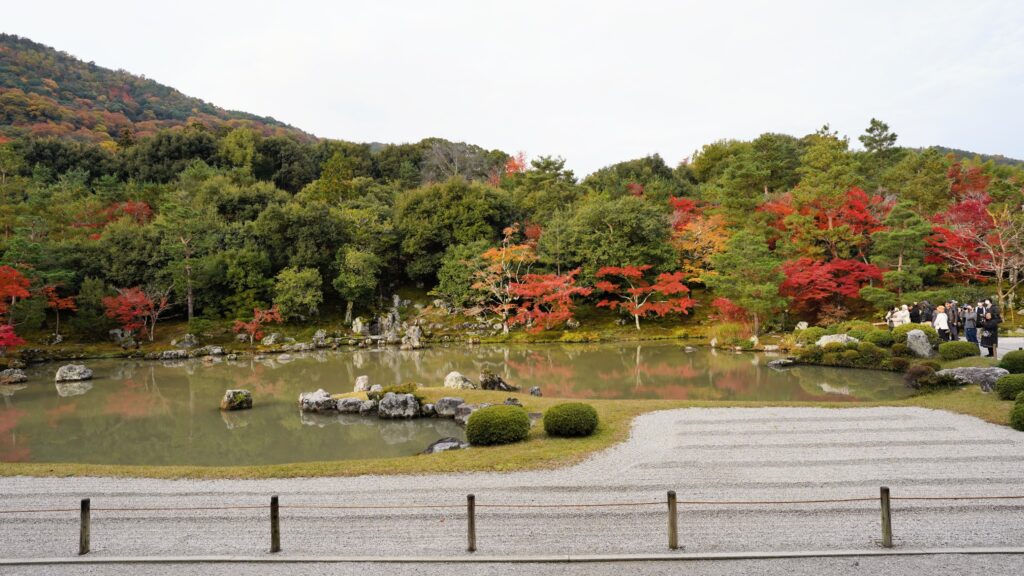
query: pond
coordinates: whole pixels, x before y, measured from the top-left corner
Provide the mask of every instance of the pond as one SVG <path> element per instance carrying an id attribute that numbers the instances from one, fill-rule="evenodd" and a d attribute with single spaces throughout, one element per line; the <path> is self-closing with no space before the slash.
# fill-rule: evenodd
<path id="1" fill-rule="evenodd" d="M 323 388 L 333 393 L 351 392 L 356 376 L 367 374 L 371 383 L 387 385 L 412 382 L 439 387 L 447 373 L 455 369 L 474 379 L 486 368 L 525 390 L 538 385 L 547 397 L 619 399 L 628 398 L 714 400 L 834 401 L 883 400 L 907 396 L 899 376 L 893 373 L 803 366 L 777 370 L 765 366 L 770 356 L 699 349 L 688 353 L 677 343 L 504 346 L 439 346 L 417 351 L 386 349 L 311 353 L 282 363 L 281 357 L 177 361 L 92 360 L 85 363 L 95 371 L 92 382 L 53 384 L 57 364 L 31 366 L 27 385 L 0 387 L 0 461 L 63 462 L 146 465 L 252 465 L 415 455 L 437 439 L 448 436 L 463 438 L 463 430 L 449 420 L 382 421 L 376 418 L 345 415 L 330 416 L 301 414 L 296 403 L 299 393 Z M 253 391 L 255 406 L 253 410 L 221 413 L 217 404 L 227 388 L 244 388 Z"/>

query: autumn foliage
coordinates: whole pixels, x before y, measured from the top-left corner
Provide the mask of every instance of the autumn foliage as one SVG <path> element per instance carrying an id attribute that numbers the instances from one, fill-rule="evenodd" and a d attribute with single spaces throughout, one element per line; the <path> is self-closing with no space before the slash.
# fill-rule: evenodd
<path id="1" fill-rule="evenodd" d="M 6 316 L 10 310 L 10 306 L 19 300 L 29 298 L 31 295 L 29 289 L 31 282 L 19 271 L 9 266 L 0 266 L 0 316 Z"/>
<path id="2" fill-rule="evenodd" d="M 119 323 L 123 330 L 132 333 L 141 330 L 148 335 L 148 340 L 153 341 L 155 334 L 155 327 L 160 315 L 170 307 L 169 296 L 169 290 L 155 298 L 138 287 L 133 288 L 117 289 L 118 294 L 114 296 L 104 297 L 102 301 L 105 309 L 105 315 Z"/>
<path id="3" fill-rule="evenodd" d="M 596 275 L 600 280 L 595 284 L 595 288 L 609 297 L 598 302 L 597 306 L 622 310 L 632 316 L 637 330 L 640 330 L 640 319 L 651 315 L 664 316 L 671 313 L 687 314 L 696 302 L 685 295 L 690 291 L 684 283 L 684 273 L 680 272 L 658 274 L 652 281 L 647 278 L 648 273 L 652 268 L 651 264 L 638 266 L 610 267 L 601 268 Z"/>
<path id="4" fill-rule="evenodd" d="M 254 308 L 253 314 L 253 318 L 247 322 L 240 320 L 234 321 L 233 330 L 236 333 L 245 333 L 249 338 L 250 344 L 254 344 L 255 340 L 264 338 L 262 329 L 265 324 L 283 322 L 283 318 L 277 306 L 268 309 Z"/>
<path id="5" fill-rule="evenodd" d="M 564 323 L 573 317 L 574 297 L 585 297 L 591 293 L 591 289 L 576 285 L 576 278 L 581 270 L 577 268 L 565 274 L 525 274 L 521 281 L 512 285 L 510 290 L 513 296 L 519 299 L 515 313 L 511 319 L 511 323 L 528 326 L 528 330 L 535 333 L 552 328 Z"/>
<path id="6" fill-rule="evenodd" d="M 55 311 L 56 319 L 56 323 L 55 334 L 59 335 L 60 325 L 60 310 L 73 311 L 77 310 L 75 299 L 73 296 L 61 297 L 57 290 L 57 286 L 51 285 L 43 286 L 42 292 L 47 302 L 47 307 Z"/>

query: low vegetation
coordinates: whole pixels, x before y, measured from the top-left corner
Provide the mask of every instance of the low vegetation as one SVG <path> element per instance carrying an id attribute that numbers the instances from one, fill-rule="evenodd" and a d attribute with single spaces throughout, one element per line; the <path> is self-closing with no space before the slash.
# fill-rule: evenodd
<path id="1" fill-rule="evenodd" d="M 466 437 L 470 444 L 476 446 L 486 446 L 508 444 L 523 441 L 528 437 L 530 429 L 530 420 L 528 414 L 521 406 L 495 405 L 482 408 L 471 414 L 466 425 Z"/>
<path id="2" fill-rule="evenodd" d="M 564 437 L 582 437 L 591 435 L 598 428 L 599 418 L 596 410 L 588 404 L 576 402 L 570 402 L 557 405 L 550 408 L 544 413 L 544 428 L 546 433 L 551 436 Z"/>

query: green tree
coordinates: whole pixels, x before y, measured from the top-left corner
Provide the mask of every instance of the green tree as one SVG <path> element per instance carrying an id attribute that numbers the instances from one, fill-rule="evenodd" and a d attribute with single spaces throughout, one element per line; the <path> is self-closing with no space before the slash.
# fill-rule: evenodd
<path id="1" fill-rule="evenodd" d="M 863 145 L 868 152 L 878 155 L 884 156 L 891 155 L 897 150 L 895 144 L 897 140 L 897 134 L 891 131 L 889 126 L 884 122 L 871 117 L 870 123 L 864 134 L 857 138 Z"/>
<path id="2" fill-rule="evenodd" d="M 114 328 L 115 324 L 105 314 L 105 308 L 103 304 L 103 298 L 112 296 L 116 293 L 107 287 L 101 279 L 87 276 L 82 282 L 76 300 L 77 310 L 69 322 L 74 332 L 88 339 L 99 340 L 107 337 L 110 329 Z"/>
<path id="3" fill-rule="evenodd" d="M 884 221 L 885 229 L 872 234 L 873 248 L 872 263 L 889 269 L 883 276 L 886 287 L 901 296 L 903 292 L 920 289 L 923 282 L 923 276 L 935 272 L 932 268 L 924 265 L 926 238 L 932 234 L 932 225 L 913 211 L 911 202 L 901 202 L 894 207 Z"/>
<path id="4" fill-rule="evenodd" d="M 922 152 L 909 152 L 897 163 L 883 173 L 881 177 L 882 185 L 897 194 L 901 201 L 909 201 L 920 214 L 932 214 L 942 210 L 950 202 L 948 171 L 949 161 L 934 149 L 928 149 Z"/>
<path id="5" fill-rule="evenodd" d="M 374 253 L 348 246 L 339 249 L 336 261 L 338 273 L 331 284 L 346 301 L 345 324 L 352 323 L 352 311 L 354 303 L 364 301 L 372 296 L 378 285 L 378 277 L 383 263 L 379 257 Z"/>
<path id="6" fill-rule="evenodd" d="M 788 300 L 779 294 L 779 287 L 784 278 L 780 268 L 781 262 L 768 248 L 765 237 L 747 231 L 740 231 L 733 235 L 727 243 L 726 250 L 711 257 L 716 274 L 704 277 L 704 283 L 718 295 L 727 298 L 745 310 L 752 318 L 755 334 L 759 334 L 762 321 L 785 307 Z"/>
<path id="7" fill-rule="evenodd" d="M 476 271 L 483 269 L 485 265 L 481 256 L 484 251 L 491 247 L 491 243 L 486 240 L 479 240 L 470 243 L 457 245 L 449 247 L 444 254 L 437 275 L 438 282 L 430 292 L 431 295 L 439 297 L 455 306 L 462 307 L 467 306 L 479 300 L 479 295 L 473 287 Z"/>
<path id="8" fill-rule="evenodd" d="M 315 315 L 323 301 L 322 286 L 323 282 L 319 271 L 313 268 L 302 268 L 290 267 L 279 272 L 275 279 L 274 288 L 274 304 L 278 306 L 284 318 L 304 318 L 308 315 Z"/>

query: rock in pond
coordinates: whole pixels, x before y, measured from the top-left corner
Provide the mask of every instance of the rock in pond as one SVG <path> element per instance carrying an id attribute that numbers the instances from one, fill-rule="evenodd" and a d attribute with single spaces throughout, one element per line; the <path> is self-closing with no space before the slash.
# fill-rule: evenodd
<path id="1" fill-rule="evenodd" d="M 55 381 L 60 382 L 77 381 L 88 380 L 92 378 L 93 374 L 92 370 L 83 365 L 71 364 L 62 366 L 57 371 L 55 377 Z"/>
<path id="2" fill-rule="evenodd" d="M 220 403 L 220 410 L 234 410 L 251 409 L 253 405 L 252 395 L 250 391 L 241 389 L 226 390 L 224 397 Z"/>
<path id="3" fill-rule="evenodd" d="M 392 392 L 387 392 L 380 401 L 378 407 L 378 417 L 384 419 L 405 419 L 414 418 L 420 415 L 420 406 L 414 395 L 410 394 L 396 394 Z"/>
<path id="4" fill-rule="evenodd" d="M 828 344 L 837 343 L 842 344 L 855 343 L 859 343 L 859 340 L 847 334 L 831 334 L 822 336 L 817 340 L 816 345 L 820 347 L 823 347 Z"/>
<path id="5" fill-rule="evenodd" d="M 361 375 L 356 378 L 354 387 L 352 392 L 366 392 L 370 390 L 369 377 L 366 375 Z"/>
<path id="6" fill-rule="evenodd" d="M 337 410 L 341 413 L 358 414 L 364 401 L 358 398 L 344 398 L 337 401 Z"/>
<path id="7" fill-rule="evenodd" d="M 338 403 L 329 393 L 322 389 L 318 389 L 317 391 L 308 393 L 300 393 L 299 400 L 300 409 L 304 412 L 311 412 L 318 413 L 334 411 L 338 410 Z"/>
<path id="8" fill-rule="evenodd" d="M 367 415 L 376 413 L 378 406 L 378 402 L 371 400 L 362 401 L 359 408 L 359 415 Z"/>
<path id="9" fill-rule="evenodd" d="M 421 454 L 433 454 L 445 451 L 463 449 L 470 447 L 468 443 L 462 441 L 452 437 L 446 437 L 436 441 L 426 448 Z"/>
<path id="10" fill-rule="evenodd" d="M 796 362 L 790 358 L 783 358 L 781 359 L 775 359 L 768 362 L 767 366 L 771 368 L 783 368 L 791 366 Z"/>
<path id="11" fill-rule="evenodd" d="M 455 417 L 458 406 L 465 403 L 464 399 L 457 397 L 442 397 L 434 404 L 436 415 L 440 417 L 451 418 Z"/>
<path id="12" fill-rule="evenodd" d="M 996 367 L 959 367 L 940 370 L 934 374 L 940 377 L 947 376 L 952 377 L 962 384 L 967 385 L 978 384 L 984 392 L 991 392 L 997 380 L 1001 377 L 1010 373 L 1005 369 Z"/>
<path id="13" fill-rule="evenodd" d="M 926 333 L 918 329 L 907 332 L 906 346 L 918 357 L 925 358 L 929 358 L 934 355 L 934 351 Z"/>
<path id="14" fill-rule="evenodd" d="M 59 397 L 69 397 L 82 395 L 91 390 L 93 386 L 91 382 L 87 381 L 63 381 L 55 384 Z"/>
<path id="15" fill-rule="evenodd" d="M 501 376 L 489 371 L 485 371 L 479 375 L 480 388 L 485 390 L 506 391 L 504 392 L 518 391 L 519 388 L 508 384 Z"/>
<path id="16" fill-rule="evenodd" d="M 23 370 L 12 368 L 0 371 L 0 385 L 10 385 L 23 383 L 27 381 L 27 376 Z"/>
<path id="17" fill-rule="evenodd" d="M 444 384 L 444 388 L 463 389 L 475 389 L 478 387 L 471 380 L 459 372 L 457 371 L 452 371 L 445 377 Z"/>
<path id="18" fill-rule="evenodd" d="M 261 341 L 261 345 L 266 346 L 276 345 L 283 342 L 283 334 L 275 332 L 265 336 Z"/>
<path id="19" fill-rule="evenodd" d="M 425 403 L 421 405 L 420 412 L 420 416 L 425 417 L 432 417 L 436 416 L 436 409 L 435 404 L 431 403 Z"/>
<path id="20" fill-rule="evenodd" d="M 543 395 L 541 389 L 539 386 L 535 386 L 530 388 L 529 392 L 531 396 L 540 397 L 544 396 Z"/>

